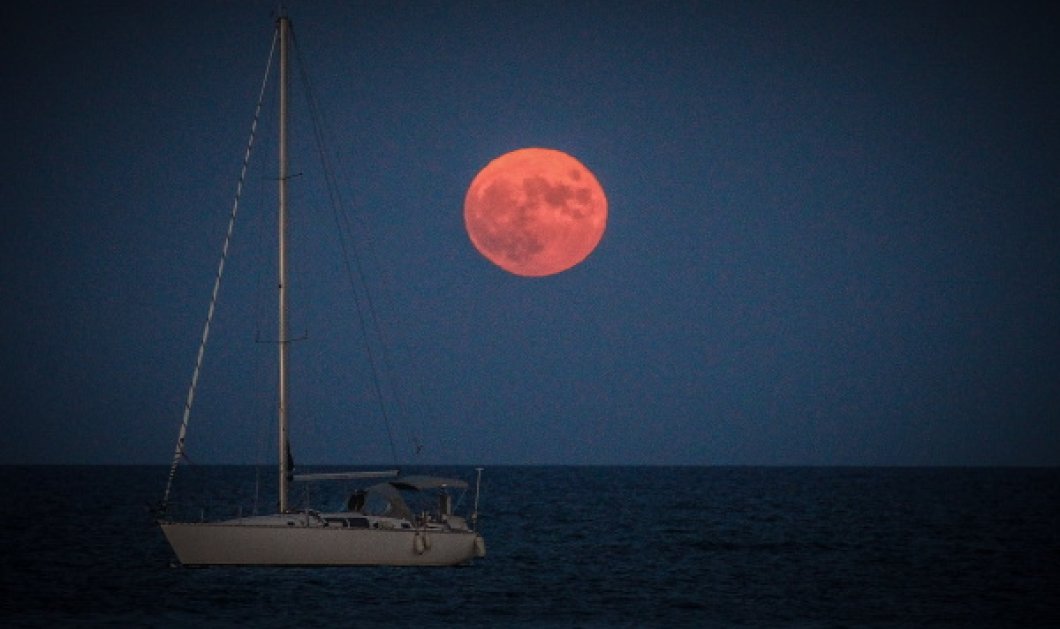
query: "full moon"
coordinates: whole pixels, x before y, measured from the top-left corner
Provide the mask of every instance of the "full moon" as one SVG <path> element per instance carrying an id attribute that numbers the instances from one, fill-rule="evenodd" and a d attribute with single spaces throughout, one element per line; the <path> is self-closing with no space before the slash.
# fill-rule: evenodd
<path id="1" fill-rule="evenodd" d="M 464 209 L 465 225 L 471 241 L 480 253 L 500 268 L 519 276 L 538 277 L 560 273 L 580 263 L 593 251 L 602 238 L 607 218 L 607 201 L 601 186 L 591 171 L 573 157 L 561 151 L 541 148 L 524 148 L 504 154 L 487 164 L 472 181 L 466 195 Z"/>

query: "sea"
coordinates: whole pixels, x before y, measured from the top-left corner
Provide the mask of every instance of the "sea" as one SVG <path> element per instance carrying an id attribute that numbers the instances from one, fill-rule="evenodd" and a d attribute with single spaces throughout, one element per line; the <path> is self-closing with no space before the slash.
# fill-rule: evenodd
<path id="1" fill-rule="evenodd" d="M 466 566 L 447 568 L 180 568 L 154 520 L 152 509 L 160 501 L 169 468 L 161 466 L 0 466 L 1 526 L 0 626 L 252 627 L 1060 627 L 1060 468 L 670 467 L 492 466 L 483 470 L 478 524 L 487 544 L 487 556 Z M 247 512 L 267 501 L 275 479 L 255 467 L 185 466 L 179 473 L 181 500 Z M 472 468 L 427 467 L 410 471 L 475 479 Z M 313 500 L 342 500 L 322 490 Z M 471 507 L 473 494 L 460 507 Z"/>

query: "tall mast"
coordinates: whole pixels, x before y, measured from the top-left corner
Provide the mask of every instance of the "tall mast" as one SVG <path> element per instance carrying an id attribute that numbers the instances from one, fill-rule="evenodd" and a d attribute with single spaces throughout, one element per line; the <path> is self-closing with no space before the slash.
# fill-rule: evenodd
<path id="1" fill-rule="evenodd" d="M 288 334 L 286 285 L 287 281 L 286 241 L 287 221 L 287 100 L 289 19 L 282 15 L 278 20 L 280 55 L 279 75 L 278 204 L 278 385 L 279 513 L 287 512 L 288 506 L 289 451 L 288 438 L 287 395 L 287 382 Z"/>

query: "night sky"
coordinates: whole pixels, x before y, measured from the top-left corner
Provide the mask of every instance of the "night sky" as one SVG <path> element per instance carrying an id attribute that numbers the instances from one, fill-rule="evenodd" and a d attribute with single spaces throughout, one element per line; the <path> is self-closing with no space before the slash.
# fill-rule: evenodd
<path id="1" fill-rule="evenodd" d="M 893 2 L 646 2 L 291 2 L 290 15 L 320 108 L 387 352 L 382 383 L 396 455 L 391 453 L 329 209 L 304 123 L 295 123 L 292 198 L 292 335 L 308 337 L 292 345 L 292 447 L 299 463 L 552 464 L 1058 465 L 1060 456 L 1060 20 L 1041 3 Z M 2 356 L 0 463 L 169 463 L 273 29 L 272 2 L 24 2 L 6 23 L 2 68 Z M 267 463 L 274 458 L 274 153 L 272 100 L 268 101 L 187 442 L 193 463 Z M 608 228 L 598 248 L 581 265 L 549 278 L 517 278 L 477 254 L 463 229 L 463 196 L 477 171 L 500 154 L 522 147 L 551 147 L 574 155 L 597 175 L 609 198 Z M 294 117 L 306 112 L 295 80 Z"/>

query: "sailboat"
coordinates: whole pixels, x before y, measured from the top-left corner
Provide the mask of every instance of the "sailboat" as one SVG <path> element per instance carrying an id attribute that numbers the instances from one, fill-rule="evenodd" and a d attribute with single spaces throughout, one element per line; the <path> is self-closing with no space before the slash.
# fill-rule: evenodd
<path id="1" fill-rule="evenodd" d="M 158 522 L 179 563 L 186 566 L 232 565 L 237 566 L 356 566 L 363 565 L 418 566 L 460 565 L 485 555 L 485 541 L 477 529 L 478 489 L 477 481 L 473 509 L 468 518 L 455 514 L 451 492 L 469 489 L 465 480 L 420 476 L 400 476 L 397 470 L 293 474 L 288 437 L 287 395 L 288 347 L 286 222 L 287 218 L 287 104 L 288 56 L 292 35 L 289 17 L 281 15 L 276 21 L 273 49 L 279 47 L 279 77 L 278 302 L 279 319 L 278 394 L 278 512 L 216 521 L 175 521 L 166 513 L 174 475 L 184 455 L 187 426 L 228 247 L 226 240 L 187 400 Z M 305 505 L 294 509 L 289 500 L 290 482 L 354 481 L 375 483 L 351 493 L 340 511 L 317 511 Z M 402 493 L 436 493 L 430 508 L 414 513 Z M 227 234 L 231 237 L 239 196 L 238 190 Z M 270 62 L 262 88 L 263 96 L 274 53 L 270 51 Z M 252 146 L 257 113 L 246 155 Z M 245 177 L 247 157 L 242 168 Z"/>

